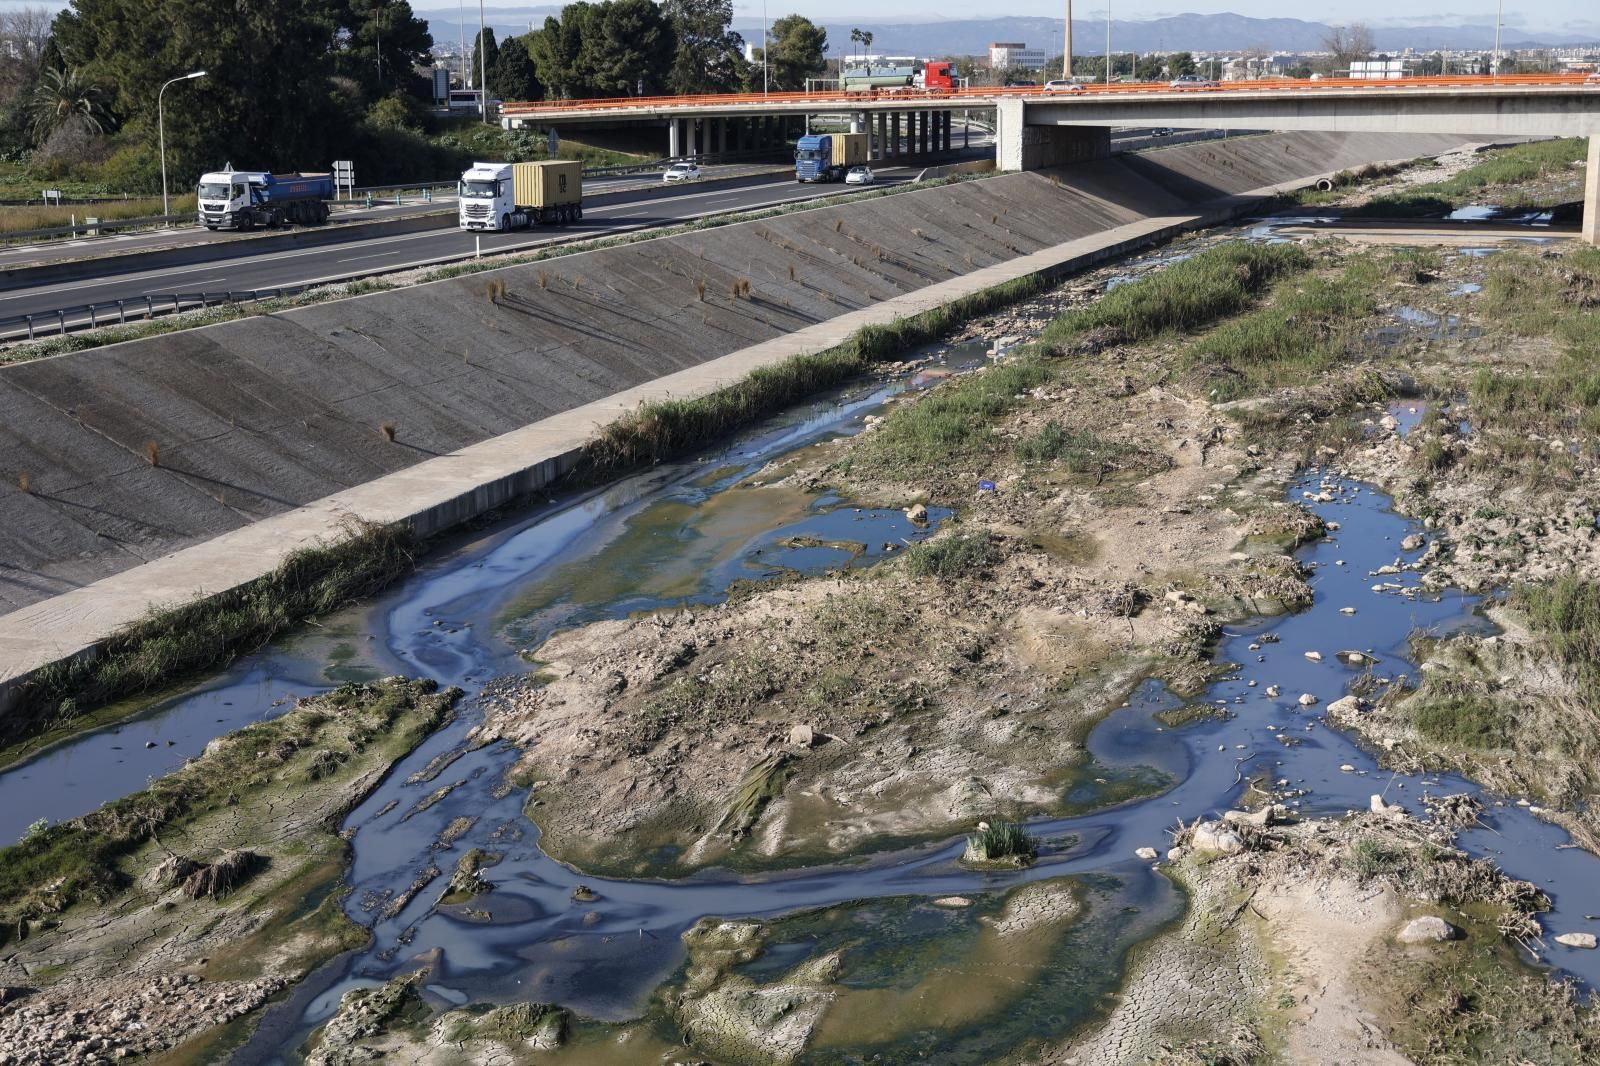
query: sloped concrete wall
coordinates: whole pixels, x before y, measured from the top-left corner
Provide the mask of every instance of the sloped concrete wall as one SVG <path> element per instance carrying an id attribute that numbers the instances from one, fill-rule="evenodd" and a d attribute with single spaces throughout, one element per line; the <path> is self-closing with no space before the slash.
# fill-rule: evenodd
<path id="1" fill-rule="evenodd" d="M 1204 202 L 1361 163 L 1447 150 L 1456 138 L 1299 134 L 1187 145 L 1139 157 L 1121 156 L 1049 173 L 1015 174 L 671 237 L 0 368 L 0 465 L 12 468 L 0 489 L 0 614 L 167 553 L 669 374 L 971 271 L 1153 216 L 1189 213 Z"/>

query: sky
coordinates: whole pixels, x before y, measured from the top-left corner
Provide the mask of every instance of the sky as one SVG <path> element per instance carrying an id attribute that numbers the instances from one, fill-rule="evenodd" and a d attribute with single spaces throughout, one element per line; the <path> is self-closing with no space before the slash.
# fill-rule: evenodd
<path id="1" fill-rule="evenodd" d="M 1114 18 L 1146 20 L 1187 12 L 1210 13 L 1230 12 L 1253 17 L 1292 17 L 1324 23 L 1362 21 L 1377 25 L 1493 25 L 1496 7 L 1490 0 L 1344 0 L 1318 0 L 1304 5 L 1289 5 L 1280 0 L 1150 0 L 1109 0 Z M 771 18 L 794 11 L 816 18 L 839 19 L 862 18 L 866 9 L 875 20 L 928 20 L 930 9 L 945 18 L 985 18 L 1005 15 L 1062 17 L 1065 0 L 990 0 L 951 4 L 932 4 L 925 0 L 873 0 L 865 6 L 858 0 L 767 0 L 767 12 Z M 1503 17 L 1506 27 L 1536 31 L 1579 33 L 1600 28 L 1600 4 L 1593 0 L 1507 0 Z M 1080 19 L 1104 17 L 1108 0 L 1076 0 L 1073 14 Z M 0 0 L 0 11 L 27 6 L 65 7 L 60 0 Z M 761 18 L 762 4 L 756 0 L 735 0 L 735 12 L 743 18 Z M 415 9 L 454 7 L 450 0 L 410 0 Z M 489 3 L 489 9 L 513 5 Z"/>

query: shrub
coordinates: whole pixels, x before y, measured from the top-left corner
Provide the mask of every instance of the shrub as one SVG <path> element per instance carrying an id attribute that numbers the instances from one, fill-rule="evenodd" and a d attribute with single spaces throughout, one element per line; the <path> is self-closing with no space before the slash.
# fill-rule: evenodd
<path id="1" fill-rule="evenodd" d="M 968 534 L 960 534 L 913 545 L 905 555 L 907 572 L 913 576 L 947 579 L 980 575 L 988 571 L 1001 560 L 1002 554 L 986 530 Z"/>

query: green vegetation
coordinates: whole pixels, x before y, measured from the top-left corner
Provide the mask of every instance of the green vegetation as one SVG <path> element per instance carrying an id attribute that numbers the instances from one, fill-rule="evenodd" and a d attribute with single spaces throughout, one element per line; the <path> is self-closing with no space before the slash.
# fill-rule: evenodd
<path id="1" fill-rule="evenodd" d="M 311 764 L 322 751 L 361 752 L 385 736 L 398 737 L 406 751 L 440 724 L 460 693 L 455 689 L 440 693 L 432 682 L 395 680 L 373 685 L 346 685 L 277 719 L 258 723 L 227 736 L 207 750 L 206 755 L 172 774 L 156 779 L 147 789 L 116 800 L 83 817 L 28 834 L 20 843 L 0 850 L 0 944 L 23 931 L 27 921 L 66 910 L 81 899 L 107 903 L 128 882 L 123 860 L 153 841 L 163 841 L 167 848 L 182 846 L 186 828 L 219 811 L 237 806 L 243 793 L 295 775 L 285 763 Z M 179 880 L 205 868 L 193 860 L 169 851 L 170 873 Z"/>
<path id="2" fill-rule="evenodd" d="M 1426 685 L 1413 699 L 1410 708 L 1417 730 L 1433 742 L 1450 747 L 1477 750 L 1507 747 L 1515 723 L 1500 702 L 1483 693 L 1474 686 L 1430 677 Z"/>
<path id="3" fill-rule="evenodd" d="M 1580 697 L 1589 708 L 1600 711 L 1600 583 L 1572 574 L 1547 583 L 1522 585 L 1513 596 L 1512 605 L 1524 613 L 1545 648 L 1560 664 L 1577 689 Z"/>
<path id="4" fill-rule="evenodd" d="M 1588 143 L 1582 138 L 1522 143 L 1489 153 L 1485 160 L 1443 181 L 1415 186 L 1403 192 L 1377 197 L 1356 210 L 1356 214 L 1383 217 L 1425 217 L 1446 214 L 1492 188 L 1500 206 L 1551 206 L 1538 198 L 1504 191 L 1504 187 L 1571 172 L 1572 164 L 1584 160 Z"/>
<path id="5" fill-rule="evenodd" d="M 9 743 L 39 731 L 68 728 L 81 713 L 130 695 L 155 690 L 257 648 L 305 619 L 330 613 L 380 589 L 412 568 L 415 546 L 411 533 L 402 527 L 353 522 L 344 541 L 293 551 L 273 572 L 232 591 L 175 607 L 157 610 L 108 639 L 95 655 L 56 663 L 37 672 L 24 689 L 19 706 L 4 718 L 0 738 Z"/>
<path id="6" fill-rule="evenodd" d="M 875 431 L 858 446 L 855 462 L 908 479 L 919 471 L 946 469 L 966 458 L 989 452 L 994 443 L 989 430 L 994 419 L 1017 406 L 1018 398 L 1054 377 L 1050 368 L 1039 355 L 1025 355 L 943 383 L 913 404 L 898 406 Z"/>
<path id="7" fill-rule="evenodd" d="M 811 394 L 859 376 L 878 361 L 942 335 L 963 320 L 1033 295 L 1046 284 L 1038 278 L 1027 278 L 993 287 L 919 314 L 861 328 L 843 344 L 820 353 L 793 356 L 774 366 L 757 369 L 741 381 L 699 398 L 653 402 L 607 426 L 586 446 L 580 475 L 589 480 L 606 480 L 628 470 L 665 460 L 725 436 L 735 428 L 779 410 Z M 961 399 L 942 403 L 943 409 L 964 408 L 966 413 L 942 420 L 943 431 L 958 436 L 961 417 L 975 417 L 977 408 L 1004 402 L 998 390 L 1042 382 L 1047 374 L 1040 366 L 1022 370 L 1022 364 L 1007 364 L 934 391 L 929 400 L 991 378 L 998 384 L 992 399 L 975 404 Z M 902 412 L 897 411 L 872 438 L 876 441 L 895 434 L 894 426 Z M 926 401 L 903 409 L 908 412 L 927 406 Z"/>
<path id="8" fill-rule="evenodd" d="M 917 577 L 932 577 L 942 579 L 970 578 L 985 575 L 1004 557 L 988 531 L 981 530 L 970 533 L 960 533 L 913 545 L 905 554 L 905 566 L 908 574 Z"/>
<path id="9" fill-rule="evenodd" d="M 1553 258 L 1506 252 L 1491 263 L 1482 296 L 1483 319 L 1514 337 L 1550 341 L 1557 350 L 1549 352 L 1536 344 L 1527 346 L 1523 368 L 1499 367 L 1477 371 L 1470 384 L 1469 403 L 1473 424 L 1488 447 L 1474 458 L 1484 472 L 1497 471 L 1533 486 L 1569 487 L 1577 482 L 1577 457 L 1585 453 L 1592 457 L 1600 446 L 1600 314 L 1600 249 L 1576 248 Z M 1568 447 L 1553 447 L 1558 439 Z"/>
<path id="10" fill-rule="evenodd" d="M 718 828 L 736 840 L 741 839 L 757 821 L 768 803 L 782 794 L 785 785 L 793 773 L 793 755 L 787 752 L 779 751 L 765 757 L 753 766 L 742 777 Z"/>
<path id="11" fill-rule="evenodd" d="M 1210 381 L 1212 398 L 1221 402 L 1287 384 L 1306 382 L 1341 361 L 1359 336 L 1360 323 L 1376 311 L 1371 264 L 1366 260 L 1354 260 L 1338 278 L 1314 276 L 1281 284 L 1265 306 L 1224 323 L 1194 344 L 1188 353 L 1187 362 Z"/>
<path id="12" fill-rule="evenodd" d="M 1128 284 L 1120 285 L 1088 305 L 1057 317 L 1041 334 L 1036 346 L 1047 352 L 1064 349 L 1091 331 L 1110 329 L 1128 341 L 1144 341 L 1175 332 L 1191 331 L 1247 309 L 1275 279 L 1303 271 L 1312 265 L 1311 256 L 1297 245 L 1275 245 L 1234 242 L 1207 250 Z"/>
<path id="13" fill-rule="evenodd" d="M 1107 439 L 1089 430 L 1069 430 L 1053 419 L 1033 435 L 1018 441 L 1014 448 L 1015 457 L 1025 463 L 1057 463 L 1070 472 L 1080 474 L 1103 471 L 1108 464 L 1128 454 L 1130 449 L 1121 444 Z"/>
<path id="14" fill-rule="evenodd" d="M 155 217 L 163 213 L 160 198 L 138 198 L 114 202 L 57 206 L 36 206 L 6 207 L 0 214 L 0 238 L 35 229 L 66 227 L 75 223 L 81 225 L 89 218 L 109 221 Z M 175 214 L 191 213 L 196 209 L 197 197 L 192 191 L 171 198 L 171 211 Z M 35 186 L 24 195 L 37 196 L 39 190 Z"/>
<path id="15" fill-rule="evenodd" d="M 1006 863 L 1023 864 L 1029 862 L 1037 855 L 1038 842 L 1020 823 L 997 821 L 983 824 L 978 831 L 967 836 L 966 861 L 981 863 Z"/>

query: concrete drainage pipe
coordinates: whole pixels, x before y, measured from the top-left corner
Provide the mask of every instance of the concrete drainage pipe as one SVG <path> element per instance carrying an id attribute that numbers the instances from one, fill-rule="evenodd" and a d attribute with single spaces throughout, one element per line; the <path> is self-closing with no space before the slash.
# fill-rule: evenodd
<path id="1" fill-rule="evenodd" d="M 1333 180 L 1329 178 L 1323 178 L 1316 181 L 1316 190 L 1324 192 L 1330 192 L 1334 190 L 1335 184 Z"/>

